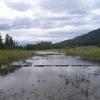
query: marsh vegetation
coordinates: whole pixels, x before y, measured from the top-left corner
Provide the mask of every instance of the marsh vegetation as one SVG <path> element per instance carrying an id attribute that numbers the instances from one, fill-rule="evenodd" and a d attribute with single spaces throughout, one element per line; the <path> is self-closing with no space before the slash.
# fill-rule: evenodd
<path id="1" fill-rule="evenodd" d="M 34 51 L 30 51 L 20 50 L 0 50 L 0 65 L 3 64 L 12 63 L 10 62 L 14 61 L 27 58 L 27 57 L 31 57 L 34 53 Z"/>

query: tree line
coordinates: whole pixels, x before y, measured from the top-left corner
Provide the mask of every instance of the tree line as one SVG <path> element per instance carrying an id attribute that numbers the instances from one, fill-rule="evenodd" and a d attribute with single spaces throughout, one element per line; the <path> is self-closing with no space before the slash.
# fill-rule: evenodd
<path id="1" fill-rule="evenodd" d="M 62 47 L 51 42 L 45 41 L 41 41 L 41 42 L 34 44 L 27 44 L 25 47 L 26 50 L 40 50 L 53 49 L 57 49 L 62 48 Z"/>
<path id="2" fill-rule="evenodd" d="M 8 35 L 10 34 L 6 34 L 5 38 L 3 40 L 3 38 L 0 33 L 0 49 L 3 50 L 9 50 L 16 49 L 14 50 L 18 49 L 22 49 L 23 51 L 23 49 L 28 50 L 41 50 L 48 49 L 59 48 L 61 47 L 57 46 L 51 42 L 48 42 L 44 41 L 34 44 L 29 44 L 22 46 L 17 44 L 19 43 L 17 42 L 13 39 L 14 38 Z"/>

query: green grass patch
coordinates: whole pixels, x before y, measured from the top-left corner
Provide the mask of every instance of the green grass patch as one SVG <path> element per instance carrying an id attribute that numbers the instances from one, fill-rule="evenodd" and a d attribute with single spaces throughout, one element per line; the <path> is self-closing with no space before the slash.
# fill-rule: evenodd
<path id="1" fill-rule="evenodd" d="M 11 62 L 17 60 L 29 57 L 33 55 L 34 51 L 30 51 L 20 50 L 0 50 L 0 64 L 6 64 Z"/>
<path id="2" fill-rule="evenodd" d="M 79 56 L 87 59 L 96 60 L 100 60 L 100 48 L 95 46 L 88 46 L 86 47 L 79 47 L 66 49 L 66 54 L 68 55 Z"/>
<path id="3" fill-rule="evenodd" d="M 84 46 L 80 47 L 70 48 L 63 49 L 59 49 L 55 51 L 62 52 L 66 53 L 66 55 L 77 56 L 79 56 L 86 59 L 93 60 L 100 60 L 100 47 L 92 46 Z"/>

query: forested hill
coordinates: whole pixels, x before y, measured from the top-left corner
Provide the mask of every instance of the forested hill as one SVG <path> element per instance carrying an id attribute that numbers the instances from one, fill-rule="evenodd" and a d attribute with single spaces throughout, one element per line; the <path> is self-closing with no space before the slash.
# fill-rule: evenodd
<path id="1" fill-rule="evenodd" d="M 82 46 L 95 45 L 100 45 L 100 29 L 99 29 L 92 31 L 84 35 L 79 36 L 73 39 L 67 40 L 57 43 L 57 45 L 64 47 L 71 46 Z"/>

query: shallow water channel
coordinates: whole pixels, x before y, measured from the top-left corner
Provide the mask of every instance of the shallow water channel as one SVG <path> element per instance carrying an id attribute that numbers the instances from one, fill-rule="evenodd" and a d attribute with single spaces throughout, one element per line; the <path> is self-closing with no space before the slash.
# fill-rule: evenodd
<path id="1" fill-rule="evenodd" d="M 65 54 L 61 53 L 46 51 L 38 51 L 35 56 L 32 57 L 27 59 L 14 62 L 12 64 L 4 66 L 3 64 L 0 68 L 0 100 L 100 100 L 100 67 L 99 63 L 95 63 L 80 59 L 80 57 L 78 57 L 66 56 Z"/>

